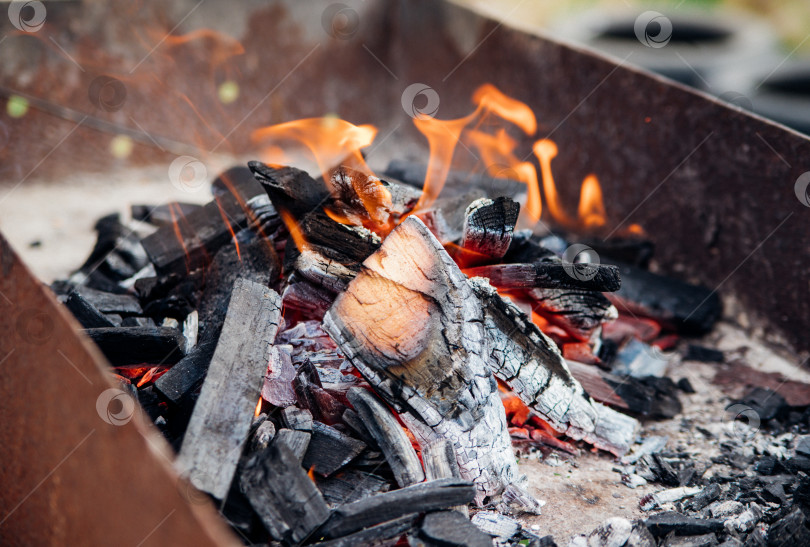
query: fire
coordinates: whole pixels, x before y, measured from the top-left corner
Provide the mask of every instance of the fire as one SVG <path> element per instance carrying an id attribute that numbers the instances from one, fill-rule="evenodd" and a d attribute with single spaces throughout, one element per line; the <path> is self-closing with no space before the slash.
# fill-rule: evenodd
<path id="1" fill-rule="evenodd" d="M 605 210 L 602 195 L 602 191 L 597 178 L 594 174 L 590 174 L 583 181 L 580 194 L 580 201 L 578 211 L 578 216 L 581 223 L 587 228 L 598 228 L 604 226 L 606 219 Z"/>
<path id="2" fill-rule="evenodd" d="M 315 474 L 314 471 L 315 465 L 312 465 L 308 471 L 307 474 L 310 479 L 313 483 L 316 482 Z"/>
<path id="3" fill-rule="evenodd" d="M 281 140 L 289 140 L 296 141 L 308 149 L 317 163 L 325 181 L 329 181 L 331 170 L 340 164 L 344 164 L 373 176 L 373 173 L 366 164 L 360 151 L 372 143 L 377 133 L 377 128 L 371 125 L 355 125 L 335 117 L 324 117 L 302 119 L 262 128 L 253 132 L 252 138 L 255 142 L 272 143 Z"/>
<path id="4" fill-rule="evenodd" d="M 300 227 L 292 214 L 285 210 L 281 209 L 279 213 L 298 250 L 302 251 L 309 245 Z"/>
<path id="5" fill-rule="evenodd" d="M 258 417 L 261 413 L 263 401 L 264 400 L 260 397 L 255 408 L 254 413 L 254 417 Z"/>
<path id="6" fill-rule="evenodd" d="M 550 164 L 560 151 L 553 140 L 542 138 L 534 141 L 530 148 L 538 163 L 533 163 L 528 157 L 521 159 L 517 151 L 520 142 L 507 131 L 509 124 L 528 137 L 534 136 L 538 129 L 536 117 L 528 105 L 503 93 L 491 84 L 483 84 L 471 95 L 475 110 L 462 118 L 443 120 L 424 115 L 414 116 L 413 123 L 426 138 L 430 153 L 421 197 L 410 214 L 430 208 L 440 194 L 449 174 L 457 144 L 466 143 L 478 151 L 490 177 L 514 179 L 526 185 L 526 198 L 521 214 L 530 226 L 540 221 L 545 208 L 555 223 L 567 228 L 599 229 L 607 222 L 601 186 L 595 174 L 590 174 L 582 182 L 578 209 L 575 216 L 565 210 Z M 389 218 L 390 194 L 366 163 L 361 151 L 373 143 L 378 129 L 371 125 L 356 125 L 336 117 L 323 117 L 297 120 L 258 129 L 252 133 L 253 141 L 264 145 L 263 158 L 272 163 L 290 162 L 278 145 L 278 141 L 294 141 L 305 147 L 317 164 L 325 182 L 335 198 L 340 200 L 341 190 L 351 189 L 368 214 L 363 218 L 335 207 L 323 209 L 331 218 L 344 224 L 361 224 L 381 234 L 387 233 L 399 219 Z M 306 243 L 289 215 L 281 214 L 299 248 Z M 640 227 L 632 226 L 629 233 L 640 233 Z M 339 166 L 346 166 L 351 174 L 347 175 Z"/>

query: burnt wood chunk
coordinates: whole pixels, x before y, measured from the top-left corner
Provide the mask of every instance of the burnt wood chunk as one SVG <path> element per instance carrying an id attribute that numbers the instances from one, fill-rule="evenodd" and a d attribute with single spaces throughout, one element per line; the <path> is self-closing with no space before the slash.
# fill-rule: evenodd
<path id="1" fill-rule="evenodd" d="M 328 504 L 334 507 L 359 500 L 369 496 L 389 491 L 390 485 L 388 481 L 372 473 L 365 472 L 349 468 L 326 478 L 316 477 L 316 483 Z"/>
<path id="2" fill-rule="evenodd" d="M 532 309 L 537 313 L 552 323 L 562 328 L 573 337 L 583 342 L 590 342 L 592 337 L 597 333 L 603 322 L 614 320 L 618 317 L 618 312 L 605 295 L 599 292 L 579 289 L 545 289 L 535 288 L 527 292 L 532 301 Z"/>
<path id="3" fill-rule="evenodd" d="M 245 464 L 240 476 L 241 489 L 273 538 L 277 540 L 295 544 L 301 543 L 308 539 L 329 516 L 329 509 L 320 493 L 288 446 L 276 440 L 265 450 L 250 457 Z"/>
<path id="4" fill-rule="evenodd" d="M 158 205 L 132 204 L 130 208 L 132 218 L 142 222 L 146 222 L 159 227 L 173 224 L 178 216 L 186 216 L 196 211 L 202 207 L 198 204 L 189 203 L 183 202 L 172 202 Z"/>
<path id="5" fill-rule="evenodd" d="M 346 411 L 346 406 L 329 393 L 323 389 L 318 373 L 313 364 L 308 359 L 299 367 L 298 372 L 293 381 L 293 385 L 299 405 L 311 412 L 314 419 L 331 425 L 341 422 L 342 414 Z"/>
<path id="6" fill-rule="evenodd" d="M 576 289 L 592 291 L 609 292 L 618 290 L 621 285 L 618 268 L 614 266 L 594 264 L 538 262 L 531 264 L 502 264 L 482 266 L 466 269 L 465 273 L 470 276 L 488 277 L 492 284 L 500 288 L 513 289 L 530 289 L 534 288 L 553 289 Z"/>
<path id="7" fill-rule="evenodd" d="M 155 381 L 155 389 L 160 392 L 163 396 L 177 406 L 182 406 L 189 400 L 191 396 L 202 384 L 216 346 L 214 341 L 197 345 L 168 371 Z"/>
<path id="8" fill-rule="evenodd" d="M 85 286 L 79 286 L 74 290 L 100 312 L 104 314 L 119 314 L 123 316 L 136 315 L 142 315 L 143 311 L 138 301 L 134 296 L 127 294 L 116 294 L 98 290 Z"/>
<path id="9" fill-rule="evenodd" d="M 509 248 L 520 208 L 519 204 L 513 200 L 503 197 L 499 197 L 493 200 L 488 198 L 481 198 L 470 204 L 466 211 L 461 245 L 465 249 L 480 256 L 482 260 L 490 259 L 495 260 L 502 258 Z"/>
<path id="10" fill-rule="evenodd" d="M 288 447 L 295 456 L 299 463 L 302 461 L 308 449 L 312 436 L 311 432 L 307 431 L 288 429 L 280 429 L 277 433 L 274 442 L 281 443 Z"/>
<path id="11" fill-rule="evenodd" d="M 328 425 L 315 421 L 313 425 L 312 437 L 303 460 L 303 466 L 325 477 L 331 475 L 346 465 L 366 448 L 365 443 L 349 436 Z"/>
<path id="12" fill-rule="evenodd" d="M 426 478 L 419 459 L 406 433 L 393 414 L 368 390 L 361 388 L 351 388 L 346 396 L 362 420 L 365 427 L 382 451 L 393 472 L 398 485 L 402 487 L 421 482 Z M 451 444 L 450 453 L 455 464 L 455 460 Z"/>
<path id="13" fill-rule="evenodd" d="M 221 499 L 227 494 L 245 441 L 249 431 L 269 356 L 269 349 L 278 330 L 281 304 L 278 294 L 263 285 L 239 278 L 234 285 L 223 328 L 198 400 L 191 417 L 176 464 L 181 471 L 189 474 L 190 479 L 197 488 Z"/>
<path id="14" fill-rule="evenodd" d="M 332 206 L 337 208 L 342 214 L 352 220 L 353 224 L 362 224 L 363 219 L 367 219 L 378 225 L 384 225 L 388 223 L 391 215 L 393 206 L 391 193 L 379 178 L 366 172 L 344 165 L 340 165 L 330 171 L 329 178 L 333 195 L 335 199 Z"/>
<path id="15" fill-rule="evenodd" d="M 74 290 L 68 296 L 65 305 L 81 325 L 85 328 L 93 328 L 114 327 L 114 323 Z"/>
<path id="16" fill-rule="evenodd" d="M 649 317 L 674 328 L 683 334 L 698 335 L 708 333 L 722 314 L 722 305 L 717 292 L 706 287 L 689 284 L 673 278 L 653 273 L 630 265 L 619 264 L 620 272 L 623 282 L 620 290 L 608 297 L 621 310 L 627 309 L 634 314 Z"/>
<path id="17" fill-rule="evenodd" d="M 246 203 L 255 197 L 265 193 L 262 185 L 258 183 L 252 172 L 248 167 L 240 165 L 236 165 L 219 174 L 217 178 L 211 183 L 211 190 L 214 195 L 221 198 L 233 198 L 241 204 Z"/>
<path id="18" fill-rule="evenodd" d="M 418 535 L 431 545 L 447 547 L 492 547 L 492 538 L 477 527 L 465 516 L 455 511 L 439 511 L 425 515 Z"/>
<path id="19" fill-rule="evenodd" d="M 327 538 L 341 537 L 359 530 L 411 514 L 438 510 L 452 506 L 470 503 L 475 497 L 476 489 L 470 482 L 456 479 L 440 479 L 417 484 L 397 490 L 368 497 L 361 500 L 338 507 L 319 532 Z"/>
<path id="20" fill-rule="evenodd" d="M 263 187 L 277 210 L 286 211 L 298 218 L 320 207 L 329 200 L 330 194 L 322 179 L 315 180 L 306 172 L 293 167 L 274 168 L 257 161 L 252 161 L 247 164 L 255 178 Z"/>
<path id="21" fill-rule="evenodd" d="M 360 263 L 377 250 L 381 244 L 381 240 L 378 235 L 363 227 L 344 224 L 337 222 L 321 211 L 317 211 L 304 216 L 299 223 L 299 227 L 307 242 L 322 247 L 330 249 L 354 263 Z"/>
<path id="22" fill-rule="evenodd" d="M 376 525 L 340 538 L 312 544 L 319 547 L 348 547 L 389 545 L 394 543 L 396 539 L 414 529 L 418 516 L 417 514 L 411 514 L 391 521 Z"/>
<path id="23" fill-rule="evenodd" d="M 186 216 L 176 214 L 177 222 L 161 228 L 141 240 L 142 245 L 159 274 L 177 273 L 183 274 L 208 265 L 215 252 L 224 245 L 232 241 L 232 234 L 241 230 L 248 222 L 246 209 L 233 197 L 229 199 L 219 198 Z"/>
<path id="24" fill-rule="evenodd" d="M 473 278 L 470 282 L 483 304 L 488 337 L 493 341 L 489 363 L 495 375 L 507 384 L 523 402 L 536 411 L 555 429 L 574 439 L 582 440 L 618 455 L 624 454 L 634 442 L 639 425 L 636 420 L 593 401 L 571 374 L 557 346 L 514 304 L 501 296 L 483 278 Z"/>
<path id="25" fill-rule="evenodd" d="M 294 268 L 302 277 L 315 284 L 335 293 L 344 291 L 349 282 L 354 278 L 359 268 L 359 262 L 349 266 L 344 264 L 350 260 L 341 261 L 339 257 L 331 258 L 330 255 L 338 254 L 330 251 L 326 248 L 322 248 L 322 253 L 314 246 L 309 246 L 301 250 L 294 264 Z"/>
<path id="26" fill-rule="evenodd" d="M 178 329 L 166 327 L 105 327 L 87 329 L 83 331 L 99 348 L 110 363 L 115 366 L 143 363 L 158 364 L 174 364 L 182 358 L 186 340 Z"/>
<path id="27" fill-rule="evenodd" d="M 292 406 L 290 406 L 281 410 L 281 420 L 285 427 L 290 429 L 311 432 L 313 427 L 313 418 L 311 412 L 308 410 Z"/>
<path id="28" fill-rule="evenodd" d="M 479 492 L 478 501 L 499 493 L 516 475 L 516 464 L 496 383 L 487 365 L 489 354 L 481 307 L 465 277 L 438 241 L 418 218 L 410 216 L 390 233 L 379 250 L 363 263 L 363 269 L 325 315 L 323 326 L 344 354 L 383 398 L 400 413 L 400 417 L 422 445 L 444 438 L 452 439 L 462 477 L 475 483 Z"/>
<path id="29" fill-rule="evenodd" d="M 460 471 L 454 456 L 452 443 L 446 439 L 441 439 L 424 447 L 422 454 L 424 462 L 426 475 L 428 480 L 433 480 L 441 478 L 460 478 Z"/>

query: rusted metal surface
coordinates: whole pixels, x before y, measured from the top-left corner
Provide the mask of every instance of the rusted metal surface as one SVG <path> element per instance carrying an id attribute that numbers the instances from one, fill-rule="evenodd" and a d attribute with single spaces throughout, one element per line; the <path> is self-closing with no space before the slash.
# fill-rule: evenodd
<path id="1" fill-rule="evenodd" d="M 104 359 L 89 341 L 75 334 L 79 326 L 46 288 L 34 279 L 0 235 L 0 393 L 0 545 L 226 545 L 237 544 L 206 498 L 179 480 L 170 467 L 170 448 L 122 391 L 106 391 L 113 388 Z"/>

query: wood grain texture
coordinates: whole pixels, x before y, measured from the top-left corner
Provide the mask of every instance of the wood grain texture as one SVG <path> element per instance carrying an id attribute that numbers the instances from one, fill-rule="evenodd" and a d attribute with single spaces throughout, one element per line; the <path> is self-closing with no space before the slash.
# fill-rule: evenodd
<path id="1" fill-rule="evenodd" d="M 324 328 L 378 393 L 400 413 L 403 420 L 422 445 L 444 438 L 452 440 L 462 477 L 474 482 L 478 489 L 477 501 L 498 493 L 516 476 L 516 465 L 495 380 L 487 364 L 489 351 L 480 304 L 463 274 L 421 220 L 410 216 L 388 236 L 380 249 L 363 263 L 364 268 L 337 299 L 324 318 Z"/>
<path id="2" fill-rule="evenodd" d="M 235 283 L 224 325 L 201 392 L 191 417 L 176 464 L 182 473 L 187 473 L 196 487 L 221 499 L 227 494 L 245 441 L 247 437 L 269 358 L 270 347 L 275 337 L 280 319 L 281 304 L 279 295 L 265 286 L 240 278 Z"/>
<path id="3" fill-rule="evenodd" d="M 470 283 L 481 300 L 486 311 L 485 325 L 493 344 L 489 362 L 495 375 L 502 380 L 529 406 L 553 427 L 574 439 L 580 439 L 618 455 L 625 453 L 634 441 L 639 425 L 636 420 L 593 401 L 571 374 L 556 344 L 540 331 L 522 311 L 510 301 L 500 296 L 484 278 L 473 278 Z"/>

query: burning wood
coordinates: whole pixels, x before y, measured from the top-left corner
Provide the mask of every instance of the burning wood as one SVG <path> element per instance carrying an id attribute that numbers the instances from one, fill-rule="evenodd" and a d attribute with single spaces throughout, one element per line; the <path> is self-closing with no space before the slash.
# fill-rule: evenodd
<path id="1" fill-rule="evenodd" d="M 618 268 L 611 266 L 588 264 L 567 264 L 547 262 L 538 262 L 531 264 L 503 264 L 483 266 L 465 269 L 465 273 L 471 277 L 486 277 L 490 279 L 490 283 L 504 289 L 567 289 L 610 292 L 618 290 L 621 285 Z"/>
<path id="2" fill-rule="evenodd" d="M 477 500 L 497 494 L 517 476 L 503 409 L 494 380 L 485 363 L 488 350 L 479 303 L 462 273 L 422 222 L 415 218 L 408 218 L 387 237 L 378 251 L 363 263 L 364 268 L 337 299 L 324 318 L 324 328 L 368 381 L 401 415 L 406 424 L 423 445 L 444 438 L 452 439 L 462 476 L 474 482 L 478 489 Z"/>
<path id="3" fill-rule="evenodd" d="M 508 198 L 500 197 L 495 200 L 484 198 L 472 202 L 467 209 L 465 217 L 461 246 L 470 252 L 490 260 L 503 258 L 509 248 L 520 208 L 518 203 Z"/>
<path id="4" fill-rule="evenodd" d="M 176 466 L 188 475 L 195 486 L 221 499 L 226 496 L 238 462 L 242 446 L 246 440 L 269 357 L 269 349 L 276 335 L 280 319 L 280 299 L 275 292 L 262 285 L 239 278 L 235 283 L 224 325 L 204 384 L 187 429 Z"/>
<path id="5" fill-rule="evenodd" d="M 484 305 L 486 330 L 493 343 L 489 364 L 496 376 L 502 380 L 528 405 L 539 413 L 552 427 L 575 439 L 583 439 L 591 444 L 619 455 L 624 454 L 633 442 L 639 425 L 637 421 L 592 401 L 569 371 L 556 345 L 533 324 L 519 308 L 499 295 L 490 285 L 480 278 L 474 278 L 469 282 Z"/>

